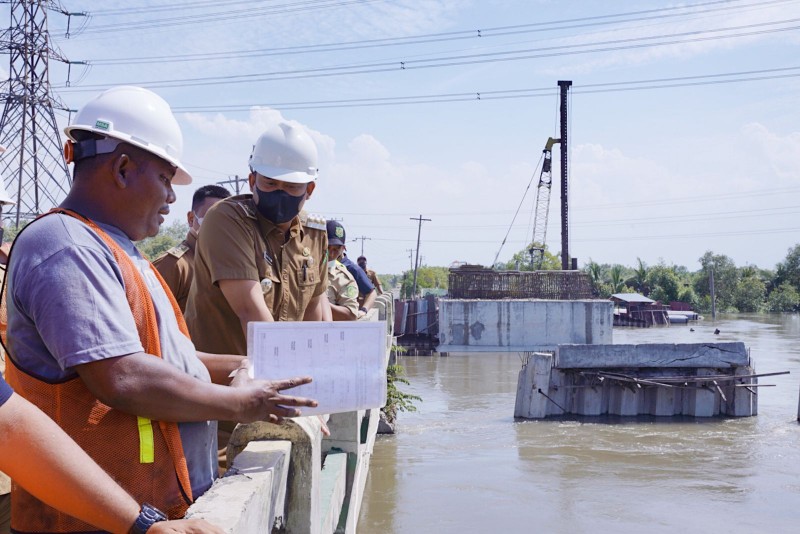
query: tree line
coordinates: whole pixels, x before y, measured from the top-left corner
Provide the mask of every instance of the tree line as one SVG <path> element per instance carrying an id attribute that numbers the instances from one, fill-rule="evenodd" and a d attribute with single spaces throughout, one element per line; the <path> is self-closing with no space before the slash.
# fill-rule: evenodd
<path id="1" fill-rule="evenodd" d="M 713 271 L 714 286 L 717 310 L 721 312 L 789 312 L 800 311 L 800 243 L 789 249 L 785 258 L 772 270 L 750 265 L 739 266 L 728 256 L 708 251 L 699 259 L 700 269 L 693 272 L 683 266 L 665 264 L 663 260 L 654 265 L 648 265 L 639 258 L 634 266 L 618 264 L 601 264 L 591 261 L 581 269 L 588 274 L 592 282 L 596 298 L 606 298 L 615 293 L 639 293 L 665 304 L 675 301 L 685 302 L 697 311 L 708 313 L 711 309 L 711 275 Z M 515 254 L 510 261 L 496 265 L 495 268 L 532 270 L 526 249 Z M 560 270 L 560 259 L 546 250 L 541 268 L 547 270 Z"/>

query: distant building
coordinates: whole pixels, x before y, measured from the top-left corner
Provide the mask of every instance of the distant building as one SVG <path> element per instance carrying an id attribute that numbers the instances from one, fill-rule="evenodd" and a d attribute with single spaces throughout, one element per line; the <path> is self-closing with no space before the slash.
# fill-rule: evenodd
<path id="1" fill-rule="evenodd" d="M 614 326 L 628 326 L 649 327 L 655 325 L 664 325 L 669 326 L 670 323 L 667 311 L 667 307 L 643 295 L 636 293 L 618 293 L 611 296 L 610 299 L 614 304 Z"/>

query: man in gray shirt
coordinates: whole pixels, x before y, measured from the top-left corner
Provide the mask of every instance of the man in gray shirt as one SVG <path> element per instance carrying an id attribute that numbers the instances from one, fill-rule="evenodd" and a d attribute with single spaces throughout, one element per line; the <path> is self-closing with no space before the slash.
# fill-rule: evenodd
<path id="1" fill-rule="evenodd" d="M 271 382 L 248 379 L 241 356 L 205 354 L 195 351 L 176 303 L 153 268 L 140 254 L 133 242 L 156 234 L 176 196 L 171 186 L 192 181 L 180 162 L 181 132 L 166 102 L 150 91 L 134 87 L 118 87 L 102 93 L 83 108 L 66 131 L 71 140 L 66 151 L 75 164 L 73 185 L 58 211 L 32 223 L 20 234 L 11 253 L 7 287 L 9 368 L 7 378 L 16 391 L 47 413 L 137 500 L 161 507 L 172 518 L 181 517 L 190 503 L 208 489 L 216 475 L 216 419 L 251 422 L 299 415 L 297 407 L 317 405 L 313 400 L 283 395 L 281 391 L 310 381 L 309 376 Z M 43 533 L 63 519 L 60 513 L 15 487 L 12 491 L 12 529 Z M 71 531 L 89 530 L 88 525 L 74 522 Z"/>

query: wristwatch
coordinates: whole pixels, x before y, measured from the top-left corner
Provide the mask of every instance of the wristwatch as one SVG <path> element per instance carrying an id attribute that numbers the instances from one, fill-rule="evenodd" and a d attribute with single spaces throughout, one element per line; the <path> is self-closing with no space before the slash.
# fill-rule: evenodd
<path id="1" fill-rule="evenodd" d="M 146 503 L 142 505 L 140 513 L 130 531 L 130 534 L 145 534 L 154 523 L 168 520 L 167 516 L 162 512 L 156 508 Z"/>
<path id="2" fill-rule="evenodd" d="M 365 314 L 369 311 L 363 306 L 361 306 L 360 308 L 359 306 L 359 311 L 364 312 Z"/>

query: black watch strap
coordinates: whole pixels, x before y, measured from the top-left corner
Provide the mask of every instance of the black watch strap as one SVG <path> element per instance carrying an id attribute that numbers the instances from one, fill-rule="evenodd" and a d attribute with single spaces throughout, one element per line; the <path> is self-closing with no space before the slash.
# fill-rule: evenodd
<path id="1" fill-rule="evenodd" d="M 363 311 L 361 312 L 367 313 L 368 311 L 364 306 L 360 306 L 362 307 L 359 307 L 359 311 Z"/>
<path id="2" fill-rule="evenodd" d="M 156 508 L 148 504 L 143 504 L 140 513 L 130 531 L 130 534 L 145 534 L 154 523 L 167 520 L 167 516 L 162 512 Z"/>

